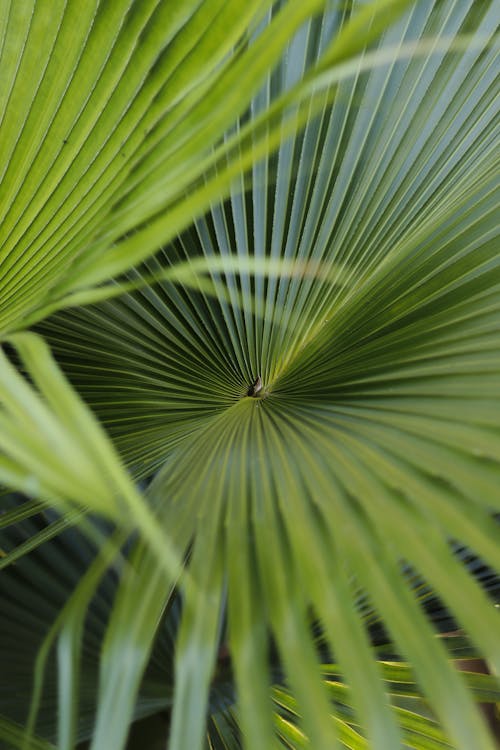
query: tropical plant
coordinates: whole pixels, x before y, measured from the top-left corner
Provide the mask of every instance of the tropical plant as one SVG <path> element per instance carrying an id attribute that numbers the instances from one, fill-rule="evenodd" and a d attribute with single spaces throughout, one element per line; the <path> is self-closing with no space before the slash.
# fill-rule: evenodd
<path id="1" fill-rule="evenodd" d="M 500 271 L 495 214 L 498 192 L 497 42 L 498 6 L 493 0 L 362 0 L 324 1 L 162 0 L 25 0 L 0 4 L 0 214 L 0 481 L 4 488 L 0 521 L 1 747 L 70 750 L 85 739 L 92 750 L 123 749 L 133 720 L 159 713 L 169 749 L 228 748 L 338 748 L 492 750 L 496 743 L 483 709 L 499 702 L 500 636 L 495 602 L 500 601 L 498 527 L 500 467 Z M 487 667 L 484 674 L 462 670 L 467 658 Z"/>

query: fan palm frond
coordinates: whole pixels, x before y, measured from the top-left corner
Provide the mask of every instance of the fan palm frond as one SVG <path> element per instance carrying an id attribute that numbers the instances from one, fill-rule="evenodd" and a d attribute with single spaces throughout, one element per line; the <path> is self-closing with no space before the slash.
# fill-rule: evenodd
<path id="1" fill-rule="evenodd" d="M 203 748 L 208 730 L 212 746 L 349 748 L 445 747 L 492 750 L 494 741 L 474 702 L 498 699 L 496 678 L 467 677 L 454 666 L 457 656 L 439 626 L 453 621 L 471 653 L 500 670 L 497 594 L 500 451 L 499 265 L 494 211 L 498 197 L 496 3 L 467 0 L 422 1 L 389 26 L 386 13 L 404 3 L 379 3 L 373 27 L 359 26 L 374 9 L 361 1 L 332 6 L 300 28 L 247 110 L 241 98 L 238 118 L 206 162 L 194 150 L 178 195 L 192 186 L 193 206 L 210 209 L 188 227 L 184 218 L 167 226 L 157 189 L 170 181 L 167 157 L 147 184 L 138 181 L 109 214 L 104 200 L 98 260 L 71 269 L 88 288 L 135 266 L 120 282 L 141 288 L 93 307 L 66 309 L 37 326 L 75 390 L 98 417 L 134 480 L 149 483 L 138 504 L 148 519 L 114 591 L 99 663 L 99 689 L 90 750 L 124 747 L 129 721 L 141 708 L 141 682 L 162 643 L 160 622 L 170 629 L 163 706 L 173 701 L 169 745 L 177 750 Z M 74 715 L 85 610 L 99 576 L 84 596 L 81 584 L 59 622 L 59 669 L 70 687 L 59 718 L 59 734 L 69 747 L 78 730 Z M 264 140 L 269 127 L 269 153 L 246 174 L 233 151 Z M 278 28 L 269 13 L 238 60 L 248 60 Z M 173 542 L 168 572 L 158 566 L 160 535 Z M 12 460 L 2 480 L 29 494 L 29 484 L 16 483 Z M 228 197 L 216 201 L 205 185 L 230 186 Z M 414 713 L 401 703 L 401 693 L 421 699 Z M 493 574 L 481 586 L 470 561 Z M 386 654 L 373 636 L 376 623 L 384 628 Z M 178 559 L 184 559 L 185 580 L 172 576 Z M 166 246 L 153 257 L 146 259 L 161 234 Z M 178 265 L 192 271 L 184 279 L 170 275 Z M 111 505 L 108 517 L 129 531 Z M 286 138 L 271 152 L 280 125 Z M 376 45 L 352 58 L 354 51 L 377 39 Z M 229 69 L 221 58 L 211 75 Z M 63 281 L 58 293 L 78 289 Z M 101 254 L 122 233 L 121 244 Z M 41 365 L 27 362 L 32 378 Z M 26 476 L 36 450 L 23 463 Z M 55 498 L 75 499 L 61 488 Z M 148 521 L 154 511 L 158 537 Z M 121 720 L 109 719 L 118 704 Z"/>

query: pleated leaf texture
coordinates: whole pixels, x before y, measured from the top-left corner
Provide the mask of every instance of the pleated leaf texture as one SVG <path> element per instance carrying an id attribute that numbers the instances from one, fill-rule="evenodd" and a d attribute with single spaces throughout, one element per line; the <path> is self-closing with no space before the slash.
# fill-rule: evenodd
<path id="1" fill-rule="evenodd" d="M 174 750 L 303 748 L 495 750 L 483 705 L 498 703 L 500 666 L 498 517 L 500 500 L 500 258 L 498 251 L 498 4 L 491 0 L 421 0 L 411 3 L 333 2 L 310 19 L 281 10 L 235 3 L 212 4 L 227 45 L 213 52 L 187 92 L 199 102 L 188 110 L 170 93 L 154 95 L 139 68 L 109 67 L 126 88 L 124 110 L 103 104 L 102 141 L 88 135 L 97 106 L 86 107 L 66 143 L 54 140 L 60 174 L 47 169 L 48 190 L 22 175 L 37 156 L 12 132 L 12 156 L 5 179 L 6 243 L 21 243 L 5 264 L 5 332 L 34 323 L 55 357 L 27 355 L 23 335 L 9 339 L 19 353 L 8 350 L 0 400 L 19 382 L 53 415 L 51 438 L 58 447 L 70 436 L 66 484 L 55 462 L 50 477 L 34 464 L 38 449 L 19 401 L 7 424 L 24 452 L 2 445 L 1 482 L 30 498 L 7 495 L 0 542 L 10 564 L 0 573 L 2 665 L 0 736 L 8 747 L 23 747 L 27 720 L 38 735 L 30 747 L 69 749 L 88 738 L 91 750 L 121 750 L 133 719 L 163 711 L 164 746 Z M 202 120 L 197 107 L 211 102 L 203 82 L 249 67 L 286 26 L 263 86 L 250 92 L 217 118 Z M 70 407 L 94 414 L 92 441 L 56 408 L 57 390 L 49 391 L 51 366 Z M 161 37 L 153 13 L 175 14 L 170 3 L 137 3 L 127 22 Z M 492 674 L 458 671 L 456 659 L 479 658 Z M 166 130 L 150 141 L 157 97 L 161 99 Z M 195 137 L 172 152 L 188 112 Z M 105 78 L 106 66 L 98 84 L 71 99 L 76 114 Z M 55 97 L 46 132 L 59 122 Z M 224 15 L 231 6 L 241 23 L 232 27 Z M 69 25 L 83 49 L 87 32 Z M 100 296 L 114 298 L 60 310 Z M 14 431 L 21 414 L 26 434 Z M 129 49 L 141 50 L 140 32 Z"/>

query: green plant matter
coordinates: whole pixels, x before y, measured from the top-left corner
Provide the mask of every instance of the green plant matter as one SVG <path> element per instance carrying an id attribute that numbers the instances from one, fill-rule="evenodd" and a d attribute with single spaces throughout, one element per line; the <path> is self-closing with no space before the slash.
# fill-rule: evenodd
<path id="1" fill-rule="evenodd" d="M 0 748 L 73 750 L 82 741 L 92 750 L 120 750 L 135 743 L 174 750 L 304 748 L 494 750 L 500 664 L 498 523 L 500 475 L 500 269 L 495 212 L 498 201 L 498 4 L 493 0 L 302 0 L 62 1 L 30 0 L 0 6 L 0 485 Z M 153 740 L 139 720 L 155 716 Z"/>

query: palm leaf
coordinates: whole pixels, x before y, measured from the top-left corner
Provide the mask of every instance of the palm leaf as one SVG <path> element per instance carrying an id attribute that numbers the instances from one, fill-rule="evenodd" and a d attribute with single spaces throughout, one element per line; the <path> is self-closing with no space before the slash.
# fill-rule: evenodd
<path id="1" fill-rule="evenodd" d="M 67 531 L 57 539 L 37 549 L 31 556 L 20 559 L 0 580 L 4 614 L 1 622 L 2 644 L 8 648 L 3 657 L 2 705 L 21 722 L 25 721 L 32 682 L 32 666 L 43 633 L 58 619 L 68 597 L 80 581 L 87 579 L 98 548 L 77 531 Z M 170 707 L 174 682 L 173 652 L 177 634 L 180 611 L 178 598 L 168 603 L 161 598 L 150 600 L 145 589 L 136 589 L 135 603 L 140 596 L 141 614 L 152 611 L 145 606 L 148 600 L 156 607 L 167 607 L 149 667 L 141 685 L 139 699 L 133 710 L 136 718 Z M 114 565 L 104 576 L 97 594 L 93 594 L 86 616 L 84 659 L 79 677 L 80 704 L 77 737 L 89 737 L 94 722 L 97 673 L 101 644 L 116 594 L 117 569 Z M 421 693 L 412 670 L 381 655 L 380 667 L 385 689 L 399 709 L 393 713 L 394 719 L 401 727 L 407 743 L 413 747 L 434 747 L 438 740 L 445 743 L 444 735 L 436 723 L 421 715 L 427 711 L 421 701 Z M 224 664 L 218 657 L 216 675 L 211 686 L 209 735 L 214 747 L 238 747 L 240 716 L 234 714 L 234 696 L 230 675 L 224 673 Z M 273 689 L 274 721 L 278 735 L 295 747 L 301 747 L 308 742 L 297 726 L 300 710 L 295 699 L 281 687 Z M 339 712 L 339 702 L 345 707 L 337 721 L 343 737 L 348 736 L 353 719 L 352 693 L 343 690 L 345 676 L 338 664 L 321 664 L 321 673 Z M 38 731 L 55 738 L 53 708 L 57 699 L 57 666 L 49 659 L 38 721 Z M 494 677 L 464 673 L 468 687 L 480 702 L 498 701 L 498 681 Z M 107 641 L 119 650 L 112 659 L 108 653 L 103 670 L 110 670 L 126 685 L 129 658 L 123 650 L 124 640 L 114 631 Z M 13 542 L 27 534 L 33 536 L 44 522 L 26 521 L 3 535 L 2 543 Z M 475 653 L 462 638 L 446 638 L 445 642 L 453 658 L 471 656 Z M 116 617 L 128 631 L 136 618 L 131 610 L 126 617 Z M 102 711 L 115 731 L 126 733 L 126 722 L 110 722 L 108 712 Z M 358 734 L 360 727 L 355 726 L 356 747 L 364 747 L 366 741 Z M 69 619 L 65 635 L 75 635 L 75 622 Z M 387 654 L 393 646 L 385 641 L 380 647 Z M 78 599 L 80 607 L 84 598 L 80 582 Z M 8 683 L 13 682 L 18 686 L 14 697 Z M 59 648 L 59 659 L 65 662 L 64 649 Z M 108 733 L 107 738 L 112 741 L 117 737 Z M 370 615 L 367 611 L 364 616 L 367 623 Z M 121 700 L 120 718 L 124 704 Z M 20 743 L 23 736 L 18 729 Z"/>
<path id="2" fill-rule="evenodd" d="M 15 348 L 34 383 L 32 387 L 15 368 L 4 351 L 0 351 L 0 482 L 22 492 L 32 494 L 66 514 L 58 523 L 58 531 L 79 519 L 74 509 L 92 510 L 115 522 L 129 534 L 137 527 L 148 537 L 152 548 L 156 548 L 160 565 L 168 576 L 178 576 L 182 566 L 181 560 L 166 536 L 161 533 L 150 510 L 121 464 L 113 446 L 94 417 L 71 388 L 53 359 L 45 343 L 34 333 L 21 333 L 11 337 L 9 341 Z M 2 561 L 4 565 L 13 561 L 19 554 L 19 549 Z M 28 513 L 33 516 L 38 509 L 37 503 L 30 503 Z"/>
<path id="3" fill-rule="evenodd" d="M 1 740 L 8 744 L 8 748 L 21 748 L 24 741 L 24 728 L 4 717 L 0 717 L 0 740 Z M 52 744 L 40 738 L 37 738 L 32 741 L 32 746 L 33 750 L 55 750 L 55 746 Z"/>
<path id="4" fill-rule="evenodd" d="M 272 111 L 288 136 L 275 155 L 255 163 L 251 176 L 232 181 L 230 195 L 128 277 L 133 284 L 156 274 L 160 282 L 96 307 L 63 312 L 40 326 L 73 385 L 99 417 L 136 480 L 156 475 L 146 497 L 181 554 L 189 555 L 186 567 L 195 585 L 182 590 L 182 618 L 176 641 L 172 747 L 202 748 L 207 713 L 212 741 L 231 748 L 241 740 L 232 736 L 232 710 L 247 748 L 287 746 L 400 748 L 402 742 L 417 747 L 493 748 L 493 741 L 473 704 L 472 685 L 457 671 L 418 594 L 415 576 L 443 601 L 478 653 L 499 669 L 498 626 L 494 604 L 453 551 L 456 540 L 498 570 L 498 526 L 491 518 L 498 509 L 499 452 L 498 263 L 494 217 L 496 173 L 494 2 L 428 1 L 415 4 L 402 20 L 385 31 L 370 63 L 360 54 L 340 76 L 327 67 L 349 42 L 367 11 L 361 2 L 327 11 L 296 33 L 283 60 L 225 139 L 231 147 Z M 122 575 L 104 643 L 93 750 L 122 746 L 157 630 L 172 594 L 154 552 L 143 540 L 132 558 L 132 574 Z M 123 213 L 104 215 L 100 248 L 147 216 L 155 230 L 135 233 L 84 278 L 90 286 L 135 264 L 186 225 L 133 212 L 136 192 L 130 193 L 131 226 Z M 388 631 L 392 650 L 411 665 L 418 692 L 428 700 L 433 716 L 411 715 L 393 703 L 366 616 L 366 604 Z M 218 672 L 221 632 L 231 656 L 237 702 L 226 714 L 211 704 L 213 672 Z M 311 107 L 305 128 L 292 134 L 282 95 L 298 81 L 306 81 L 299 118 Z M 177 262 L 195 262 L 205 261 L 210 283 L 164 281 Z M 344 679 L 339 688 L 322 671 L 325 650 L 338 661 Z M 289 261 L 314 273 L 267 274 L 266 262 Z M 241 167 L 239 161 L 216 182 L 224 160 L 215 159 L 206 179 L 221 187 Z M 304 73 L 311 65 L 332 87 L 313 90 Z M 110 721 L 111 706 L 124 706 L 120 721 Z M 253 44 L 272 35 L 264 23 Z M 258 273 L 246 264 L 250 257 L 263 262 Z M 63 719 L 69 727 L 72 702 L 65 706 Z M 259 376 L 263 389 L 247 396 Z M 63 634 L 71 635 L 71 620 L 63 620 Z"/>
<path id="5" fill-rule="evenodd" d="M 254 126 L 226 144 L 219 143 L 224 131 L 245 108 L 266 72 L 277 62 L 288 39 L 324 2 L 290 0 L 248 47 L 248 39 L 272 2 L 208 1 L 188 0 L 174 10 L 169 3 L 152 0 L 134 4 L 121 0 L 111 6 L 94 0 L 82 11 L 78 2 L 53 3 L 48 10 L 42 2 L 5 6 L 0 20 L 3 31 L 3 116 L 0 122 L 2 183 L 0 195 L 2 200 L 0 245 L 3 294 L 1 333 L 20 328 L 73 301 L 73 292 L 93 294 L 95 285 L 136 265 L 179 231 L 228 187 L 233 173 L 254 159 L 255 138 L 266 151 L 270 134 L 279 139 L 277 112 L 266 113 Z M 363 10 L 353 26 L 334 44 L 316 74 L 361 50 L 377 32 L 390 10 L 397 14 L 410 0 L 385 0 Z M 284 110 L 291 100 L 285 95 L 276 108 Z M 310 83 L 292 96 L 299 102 Z M 362 22 L 374 16 L 371 27 Z"/>

